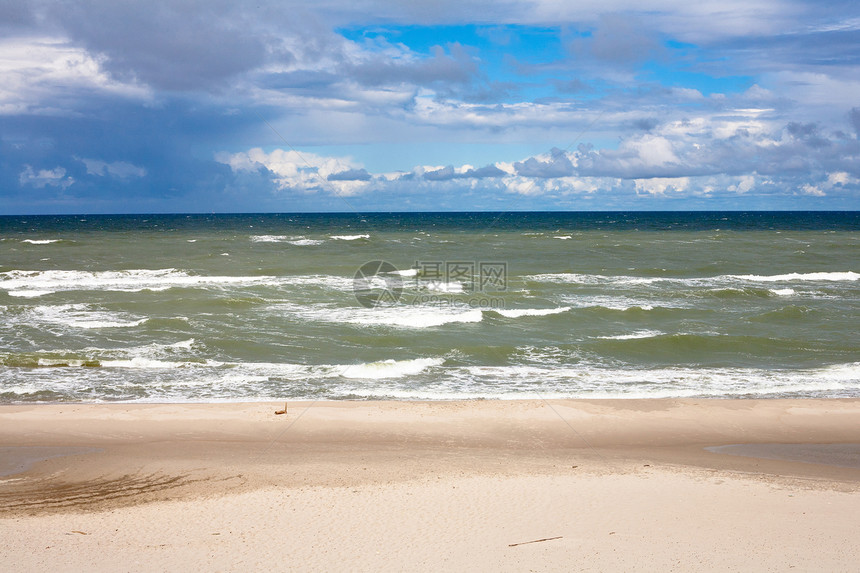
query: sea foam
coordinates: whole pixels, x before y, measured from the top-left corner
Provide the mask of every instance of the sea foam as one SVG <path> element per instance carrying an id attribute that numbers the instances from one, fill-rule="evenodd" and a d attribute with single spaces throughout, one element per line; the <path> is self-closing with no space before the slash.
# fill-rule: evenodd
<path id="1" fill-rule="evenodd" d="M 444 359 L 438 358 L 419 358 L 421 359 L 403 360 L 397 361 L 392 359 L 368 363 L 352 365 L 341 367 L 340 375 L 347 378 L 381 379 L 415 375 L 430 367 L 439 366 L 444 363 Z"/>

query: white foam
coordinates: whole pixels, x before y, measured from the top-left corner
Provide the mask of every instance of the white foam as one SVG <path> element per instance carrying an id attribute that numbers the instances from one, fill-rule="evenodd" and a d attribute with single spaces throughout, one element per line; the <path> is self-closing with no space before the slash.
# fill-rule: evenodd
<path id="1" fill-rule="evenodd" d="M 60 241 L 60 239 L 49 239 L 39 240 L 29 239 L 25 239 L 20 242 L 36 245 L 41 245 L 54 243 Z"/>
<path id="2" fill-rule="evenodd" d="M 287 243 L 295 246 L 313 246 L 322 244 L 326 241 L 323 240 L 307 239 L 299 239 L 295 240 L 287 241 Z"/>
<path id="3" fill-rule="evenodd" d="M 481 322 L 484 317 L 480 309 L 456 309 L 429 307 L 410 307 L 389 307 L 370 309 L 363 309 L 348 316 L 346 322 L 357 324 L 394 326 L 405 328 L 424 328 L 435 327 L 453 323 L 468 323 Z"/>
<path id="4" fill-rule="evenodd" d="M 648 302 L 632 300 L 626 297 L 622 297 L 603 295 L 566 295 L 561 297 L 564 302 L 575 308 L 605 308 L 611 310 L 625 311 L 638 308 L 647 311 L 653 310 L 655 307 Z M 678 306 L 671 307 L 660 305 L 665 308 L 681 308 Z"/>
<path id="5" fill-rule="evenodd" d="M 119 328 L 127 328 L 141 325 L 149 319 L 144 317 L 134 316 L 127 313 L 114 313 L 98 309 L 94 309 L 85 304 L 67 304 L 65 305 L 45 305 L 32 308 L 25 315 L 25 320 L 36 324 L 41 323 L 57 324 L 73 328 L 86 329 Z"/>
<path id="6" fill-rule="evenodd" d="M 826 376 L 833 379 L 841 381 L 860 381 L 860 362 L 832 365 L 822 369 L 822 373 Z"/>
<path id="7" fill-rule="evenodd" d="M 734 278 L 758 282 L 778 282 L 801 281 L 855 281 L 860 279 L 860 273 L 849 271 L 843 272 L 822 272 L 800 273 L 792 273 L 777 275 L 761 276 L 763 275 L 728 275 Z"/>
<path id="8" fill-rule="evenodd" d="M 769 291 L 776 295 L 781 296 L 790 296 L 795 294 L 795 290 L 791 288 L 785 288 L 781 289 L 772 289 Z"/>
<path id="9" fill-rule="evenodd" d="M 558 235 L 553 237 L 554 239 L 567 240 L 572 239 L 572 236 L 570 235 Z"/>
<path id="10" fill-rule="evenodd" d="M 136 356 L 130 359 L 106 360 L 99 361 L 102 367 L 111 368 L 146 369 L 172 369 L 184 367 L 190 364 L 186 362 L 168 361 L 153 359 L 142 356 Z"/>
<path id="11" fill-rule="evenodd" d="M 776 275 L 723 275 L 708 277 L 690 277 L 686 278 L 672 277 L 642 277 L 621 275 L 613 276 L 594 274 L 568 273 L 548 273 L 524 276 L 525 280 L 558 284 L 600 285 L 607 284 L 634 285 L 649 285 L 659 283 L 673 283 L 691 287 L 717 287 L 729 285 L 736 285 L 737 281 L 762 282 L 819 281 L 853 281 L 860 280 L 860 273 L 846 271 L 838 272 L 793 273 Z"/>
<path id="12" fill-rule="evenodd" d="M 88 320 L 84 319 L 85 320 L 72 320 L 67 323 L 71 326 L 78 328 L 91 329 L 114 328 L 126 328 L 138 326 L 147 321 L 147 319 L 141 319 L 133 321 L 103 320 L 92 319 Z"/>
<path id="13" fill-rule="evenodd" d="M 392 359 L 387 360 L 341 367 L 340 376 L 348 378 L 377 379 L 394 378 L 415 375 L 430 367 L 440 366 L 444 363 L 444 359 L 438 358 L 421 358 L 419 359 L 397 361 Z"/>
<path id="14" fill-rule="evenodd" d="M 251 242 L 270 243 L 287 243 L 296 246 L 311 246 L 323 244 L 326 241 L 317 239 L 309 239 L 304 236 L 269 235 L 255 235 L 250 237 Z"/>
<path id="15" fill-rule="evenodd" d="M 8 291 L 8 295 L 11 296 L 25 298 L 34 298 L 50 294 L 52 294 L 57 291 L 46 290 L 26 289 L 19 290 L 12 290 Z"/>
<path id="16" fill-rule="evenodd" d="M 401 276 L 408 277 L 413 277 L 418 275 L 419 271 L 416 267 L 408 269 L 393 271 L 393 274 L 397 274 Z"/>
<path id="17" fill-rule="evenodd" d="M 495 311 L 503 316 L 510 318 L 517 318 L 525 316 L 545 316 L 563 313 L 571 310 L 571 307 L 567 306 L 565 307 L 542 309 L 494 309 Z"/>
<path id="18" fill-rule="evenodd" d="M 289 303 L 283 303 L 269 307 L 271 312 L 284 312 L 310 321 L 321 322 L 353 324 L 363 326 L 385 326 L 416 329 L 436 327 L 452 323 L 467 323 L 480 322 L 483 318 L 482 310 L 465 307 L 409 306 L 384 306 L 373 308 L 354 307 L 340 308 L 333 308 L 323 305 L 305 306 Z"/>
<path id="19" fill-rule="evenodd" d="M 359 234 L 355 235 L 334 235 L 330 237 L 331 239 L 348 241 L 352 241 L 362 239 L 369 239 L 371 235 L 367 234 Z"/>
<path id="20" fill-rule="evenodd" d="M 244 276 L 220 276 L 192 275 L 176 269 L 136 269 L 124 271 L 67 271 L 63 270 L 31 271 L 14 270 L 0 273 L 0 288 L 8 290 L 11 296 L 34 297 L 61 291 L 97 290 L 132 292 L 146 290 L 160 291 L 175 287 L 201 287 L 230 285 L 235 286 L 266 285 L 275 286 L 288 283 L 302 277 Z M 310 281 L 315 277 L 307 277 Z"/>
<path id="21" fill-rule="evenodd" d="M 420 285 L 427 290 L 436 292 L 453 293 L 462 293 L 464 289 L 463 284 L 455 281 L 450 282 L 440 281 L 428 281 Z"/>
<path id="22" fill-rule="evenodd" d="M 632 333 L 612 336 L 599 336 L 596 338 L 614 340 L 625 340 L 647 338 L 651 338 L 664 335 L 665 333 L 655 330 L 640 330 Z"/>
<path id="23" fill-rule="evenodd" d="M 73 359 L 51 358 L 39 358 L 37 362 L 38 366 L 51 367 L 65 366 L 72 367 L 81 367 L 92 362 L 82 359 Z"/>

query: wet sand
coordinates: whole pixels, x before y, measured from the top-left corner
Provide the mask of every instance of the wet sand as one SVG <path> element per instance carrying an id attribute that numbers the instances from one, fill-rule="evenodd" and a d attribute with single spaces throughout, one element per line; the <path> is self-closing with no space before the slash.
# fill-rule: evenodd
<path id="1" fill-rule="evenodd" d="M 854 464 L 860 443 L 860 400 L 671 400 L 398 402 L 296 402 L 282 416 L 283 403 L 201 404 L 74 404 L 0 407 L 0 475 L 0 562 L 15 564 L 11 570 L 151 571 L 203 567 L 225 571 L 400 570 L 572 571 L 639 570 L 851 570 L 860 559 L 860 545 L 855 541 L 856 515 L 860 514 L 860 469 Z"/>

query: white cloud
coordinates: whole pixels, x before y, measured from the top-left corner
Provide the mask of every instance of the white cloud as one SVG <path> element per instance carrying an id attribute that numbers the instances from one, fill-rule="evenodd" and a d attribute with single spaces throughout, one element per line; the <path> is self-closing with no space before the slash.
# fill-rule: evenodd
<path id="1" fill-rule="evenodd" d="M 123 161 L 109 162 L 93 159 L 79 159 L 85 164 L 88 174 L 100 176 L 111 176 L 123 179 L 133 177 L 144 177 L 147 173 L 146 169 Z"/>
<path id="2" fill-rule="evenodd" d="M 0 38 L 0 76 L 3 80 L 0 84 L 0 114 L 18 114 L 29 113 L 54 114 L 70 112 L 69 101 L 94 92 L 111 94 L 130 98 L 145 99 L 151 96 L 149 89 L 133 83 L 124 83 L 116 80 L 103 70 L 103 58 L 94 55 L 64 39 L 48 37 Z"/>
<path id="3" fill-rule="evenodd" d="M 44 188 L 48 186 L 58 187 L 62 189 L 66 189 L 74 183 L 74 178 L 66 176 L 66 170 L 62 167 L 56 167 L 50 170 L 46 169 L 35 171 L 30 165 L 26 165 L 24 170 L 19 175 L 19 182 L 22 186 L 26 185 L 36 188 Z"/>
<path id="4" fill-rule="evenodd" d="M 687 190 L 690 185 L 690 177 L 680 177 L 678 178 L 661 178 L 639 179 L 634 180 L 636 191 L 655 196 L 661 196 L 673 192 L 679 194 Z"/>
<path id="5" fill-rule="evenodd" d="M 368 181 L 360 179 L 344 180 L 337 180 L 337 175 L 351 171 L 359 172 L 363 170 L 363 166 L 346 157 L 327 157 L 303 151 L 276 149 L 268 154 L 258 147 L 248 151 L 231 154 L 220 154 L 215 157 L 220 162 L 228 165 L 235 171 L 258 171 L 263 167 L 272 174 L 272 178 L 279 189 L 312 193 L 322 190 L 341 196 L 351 196 L 359 193 L 368 187 Z"/>
<path id="6" fill-rule="evenodd" d="M 807 183 L 801 186 L 801 190 L 804 194 L 808 195 L 819 196 L 824 196 L 827 194 L 818 187 Z"/>

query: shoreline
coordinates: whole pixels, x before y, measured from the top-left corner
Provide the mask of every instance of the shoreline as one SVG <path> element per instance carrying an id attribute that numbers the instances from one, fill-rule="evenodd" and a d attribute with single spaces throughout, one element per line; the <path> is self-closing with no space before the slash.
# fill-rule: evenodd
<path id="1" fill-rule="evenodd" d="M 469 568 L 481 570 L 572 570 L 571 556 L 589 552 L 574 568 L 587 570 L 663 568 L 679 561 L 685 570 L 715 570 L 759 563 L 773 567 L 844 568 L 860 559 L 851 526 L 860 510 L 860 468 L 853 465 L 860 456 L 860 399 L 744 400 L 708 399 L 620 399 L 409 402 L 291 402 L 283 415 L 284 402 L 184 404 L 55 404 L 0 405 L 0 533 L 7 541 L 0 558 L 27 571 L 48 568 L 53 550 L 64 550 L 66 561 L 92 571 L 109 570 L 119 562 L 141 571 L 191 563 L 224 569 L 325 570 L 352 558 L 358 570 Z M 751 526 L 774 533 L 753 544 Z M 391 546 L 386 536 L 413 549 Z M 776 454 L 802 459 L 769 459 Z"/>

